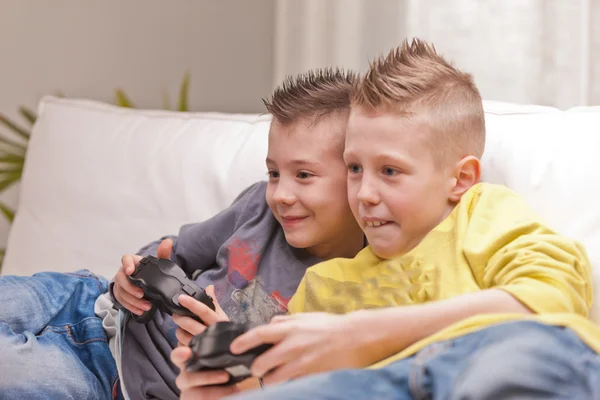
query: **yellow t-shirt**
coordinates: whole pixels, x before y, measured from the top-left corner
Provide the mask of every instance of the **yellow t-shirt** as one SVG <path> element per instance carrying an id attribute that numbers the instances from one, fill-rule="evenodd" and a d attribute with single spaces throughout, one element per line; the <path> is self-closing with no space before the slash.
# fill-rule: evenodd
<path id="1" fill-rule="evenodd" d="M 378 258 L 368 246 L 352 259 L 340 258 L 326 261 L 309 268 L 288 306 L 290 313 L 318 311 L 322 312 L 345 313 L 361 309 L 411 305 L 441 300 L 494 287 L 508 292 L 539 315 L 489 314 L 475 316 L 456 323 L 427 338 L 414 344 L 385 363 L 411 355 L 431 343 L 457 337 L 503 321 L 527 319 L 573 328 L 592 347 L 600 352 L 600 330 L 586 318 L 592 303 L 591 269 L 585 250 L 578 243 L 550 230 L 521 197 L 503 186 L 481 183 L 473 187 L 466 193 L 450 215 L 434 229 L 413 249 L 405 255 L 389 260 Z"/>

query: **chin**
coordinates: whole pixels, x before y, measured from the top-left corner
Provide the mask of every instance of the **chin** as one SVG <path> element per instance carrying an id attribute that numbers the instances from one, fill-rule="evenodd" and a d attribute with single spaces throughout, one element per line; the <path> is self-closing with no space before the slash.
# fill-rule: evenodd
<path id="1" fill-rule="evenodd" d="M 304 249 L 309 247 L 313 244 L 303 236 L 305 235 L 292 234 L 288 235 L 287 233 L 285 236 L 286 240 L 290 246 L 301 249 Z"/>
<path id="2" fill-rule="evenodd" d="M 392 259 L 402 254 L 402 252 L 397 249 L 383 246 L 379 246 L 371 244 L 370 243 L 371 248 L 376 255 L 380 258 L 388 260 L 388 259 Z"/>

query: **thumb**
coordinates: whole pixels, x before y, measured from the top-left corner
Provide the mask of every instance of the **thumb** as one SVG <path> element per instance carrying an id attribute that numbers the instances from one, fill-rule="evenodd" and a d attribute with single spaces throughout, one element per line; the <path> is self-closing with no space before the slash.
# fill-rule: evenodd
<path id="1" fill-rule="evenodd" d="M 173 243 L 171 239 L 164 239 L 160 244 L 157 249 L 157 258 L 168 259 L 170 259 Z"/>
<path id="2" fill-rule="evenodd" d="M 175 365 L 181 369 L 185 368 L 185 363 L 189 360 L 192 352 L 190 348 L 186 346 L 181 346 L 176 348 L 171 352 L 170 356 L 171 360 Z"/>
<path id="3" fill-rule="evenodd" d="M 221 316 L 220 320 L 229 320 L 228 316 L 227 315 L 222 309 L 218 302 L 216 294 L 215 295 L 214 285 L 210 285 L 206 287 L 205 291 L 207 295 L 211 297 L 215 306 L 215 311 L 220 318 Z"/>

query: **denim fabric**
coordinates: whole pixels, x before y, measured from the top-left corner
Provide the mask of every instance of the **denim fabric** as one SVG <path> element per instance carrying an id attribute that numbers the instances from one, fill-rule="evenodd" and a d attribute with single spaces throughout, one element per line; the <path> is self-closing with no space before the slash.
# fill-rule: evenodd
<path id="1" fill-rule="evenodd" d="M 108 345 L 102 322 L 94 313 L 94 304 L 99 295 L 107 291 L 108 283 L 105 279 L 97 277 L 88 271 L 82 270 L 71 274 L 55 273 L 39 273 L 30 277 L 0 276 L 0 399 L 113 399 L 118 393 L 118 378 L 116 366 Z"/>
<path id="2" fill-rule="evenodd" d="M 342 370 L 310 376 L 259 391 L 238 395 L 235 399 L 391 399 L 436 399 L 477 400 L 532 399 L 600 399 L 600 357 L 582 342 L 574 332 L 566 328 L 549 326 L 529 321 L 523 321 L 496 325 L 454 340 L 438 343 L 425 348 L 415 355 L 377 370 Z"/>

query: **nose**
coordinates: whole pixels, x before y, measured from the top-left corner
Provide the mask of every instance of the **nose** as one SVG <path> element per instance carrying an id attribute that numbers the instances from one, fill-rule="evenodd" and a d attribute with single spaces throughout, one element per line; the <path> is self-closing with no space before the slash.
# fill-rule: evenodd
<path id="1" fill-rule="evenodd" d="M 364 204 L 371 205 L 377 204 L 380 202 L 380 198 L 375 186 L 371 180 L 367 177 L 363 175 L 363 177 L 361 180 L 358 192 L 357 193 L 357 197 L 360 202 Z"/>
<path id="2" fill-rule="evenodd" d="M 296 196 L 291 188 L 287 187 L 287 185 L 280 181 L 277 185 L 273 194 L 272 198 L 275 203 L 281 205 L 290 205 L 294 204 L 296 200 Z"/>

